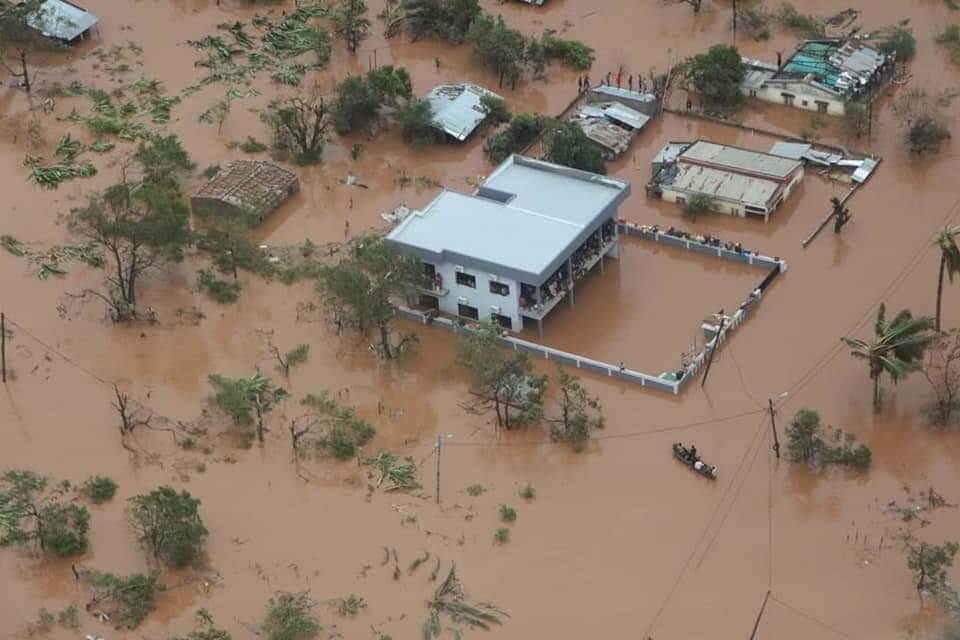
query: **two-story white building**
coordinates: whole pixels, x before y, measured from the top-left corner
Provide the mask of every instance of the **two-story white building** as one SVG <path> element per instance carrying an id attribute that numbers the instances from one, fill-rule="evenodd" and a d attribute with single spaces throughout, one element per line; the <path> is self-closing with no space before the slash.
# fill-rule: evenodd
<path id="1" fill-rule="evenodd" d="M 565 296 L 573 304 L 574 284 L 594 266 L 603 267 L 603 256 L 618 257 L 617 210 L 631 189 L 625 181 L 514 155 L 497 167 L 473 195 L 444 190 L 422 210 L 412 212 L 388 234 L 387 241 L 420 258 L 425 268 L 420 304 L 469 320 L 492 320 L 511 331 L 521 331 L 525 318 L 536 322 L 542 334 L 542 320 Z"/>

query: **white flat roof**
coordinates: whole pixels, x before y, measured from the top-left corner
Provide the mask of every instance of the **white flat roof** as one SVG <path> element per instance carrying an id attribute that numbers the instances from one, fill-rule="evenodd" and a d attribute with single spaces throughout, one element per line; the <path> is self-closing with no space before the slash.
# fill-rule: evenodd
<path id="1" fill-rule="evenodd" d="M 615 207 L 629 192 L 629 183 L 518 156 L 511 156 L 493 172 L 473 196 L 444 190 L 423 210 L 411 214 L 388 234 L 387 239 L 420 255 L 423 259 L 448 262 L 478 269 L 490 269 L 496 273 L 534 284 L 541 284 L 577 245 L 615 211 Z"/>

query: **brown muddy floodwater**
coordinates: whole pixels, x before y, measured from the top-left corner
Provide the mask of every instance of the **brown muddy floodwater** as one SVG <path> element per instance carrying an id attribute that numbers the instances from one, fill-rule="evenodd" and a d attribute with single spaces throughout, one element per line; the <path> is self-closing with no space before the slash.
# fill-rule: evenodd
<path id="1" fill-rule="evenodd" d="M 582 455 L 547 443 L 543 427 L 498 437 L 488 419 L 464 412 L 469 382 L 453 364 L 455 338 L 439 330 L 416 327 L 422 341 L 416 353 L 394 365 L 379 362 L 353 338 L 337 338 L 321 323 L 298 320 L 297 305 L 314 297 L 309 283 L 289 287 L 249 279 L 237 304 L 219 307 L 193 290 L 198 257 L 143 282 L 140 296 L 160 314 L 157 326 L 111 326 L 99 307 L 66 296 L 98 283 L 101 274 L 72 264 L 68 276 L 41 281 L 25 260 L 0 251 L 0 306 L 15 323 L 7 355 L 16 374 L 0 399 L 0 468 L 28 468 L 77 483 L 95 472 L 113 477 L 121 487 L 113 502 L 92 508 L 91 547 L 75 564 L 121 574 L 150 567 L 124 520 L 125 499 L 165 483 L 185 488 L 199 498 L 210 534 L 206 572 L 165 573 L 157 610 L 134 632 L 119 632 L 82 612 L 87 595 L 74 583 L 69 563 L 38 559 L 13 548 L 0 551 L 0 638 L 16 637 L 43 606 L 56 612 L 73 602 L 81 607 L 80 632 L 53 629 L 49 637 L 160 638 L 188 632 L 195 610 L 204 607 L 237 638 L 248 638 L 275 590 L 309 589 L 318 602 L 357 593 L 369 606 L 352 620 L 320 606 L 326 637 L 371 638 L 372 628 L 398 639 L 418 638 L 431 590 L 427 568 L 394 580 L 392 564 L 380 566 L 384 545 L 397 549 L 401 570 L 425 550 L 456 567 L 472 597 L 492 601 L 511 614 L 504 626 L 467 635 L 512 638 L 748 638 L 765 592 L 773 590 L 757 638 L 793 639 L 939 637 L 937 612 L 921 611 L 903 555 L 891 537 L 899 524 L 883 508 L 907 487 L 935 487 L 950 502 L 960 502 L 960 435 L 929 430 L 920 412 L 929 394 L 919 375 L 887 390 L 883 415 L 872 414 L 866 370 L 840 347 L 840 336 L 866 333 L 878 303 L 932 313 L 938 255 L 929 245 L 933 230 L 960 217 L 956 145 L 927 160 L 908 156 L 886 97 L 872 142 L 858 145 L 884 158 L 879 171 L 849 204 L 854 216 L 840 237 L 826 231 L 805 251 L 799 242 L 826 215 L 829 198 L 847 189 L 809 173 L 801 189 L 768 224 L 711 215 L 689 224 L 674 206 L 644 197 L 650 159 L 666 141 L 706 138 L 766 151 L 770 137 L 668 115 L 643 132 L 628 156 L 608 169 L 634 186 L 620 214 L 634 223 L 680 226 L 785 258 L 790 268 L 718 356 L 705 389 L 696 381 L 675 397 L 588 375 L 586 384 L 604 403 L 607 429 Z M 434 505 L 434 457 L 423 462 L 424 498 L 367 491 L 367 475 L 352 462 L 292 464 L 284 420 L 298 411 L 293 402 L 280 410 L 264 445 L 245 449 L 214 435 L 209 454 L 180 450 L 165 432 L 140 434 L 136 461 L 120 446 L 110 387 L 95 379 L 115 380 L 170 420 L 195 420 L 204 405 L 208 373 L 240 376 L 270 365 L 257 329 L 272 329 L 280 345 L 311 344 L 311 359 L 288 382 L 295 396 L 325 389 L 338 391 L 379 429 L 370 451 L 383 447 L 423 460 L 438 435 L 443 436 L 441 506 Z M 702 339 L 697 327 L 708 313 L 738 304 L 763 274 L 629 239 L 621 259 L 583 283 L 572 306 L 547 319 L 546 342 L 655 373 L 675 366 L 680 353 Z M 490 170 L 479 135 L 464 144 L 410 150 L 392 128 L 373 140 L 333 140 L 319 166 L 297 170 L 304 189 L 257 233 L 265 244 L 341 241 L 348 220 L 352 233 L 383 225 L 379 214 L 400 204 L 423 205 L 442 187 L 463 190 Z M 482 2 L 528 34 L 554 28 L 597 49 L 593 81 L 610 69 L 646 74 L 719 42 L 734 42 L 726 0 L 707 0 L 696 18 L 686 4 L 652 0 L 550 0 L 541 7 Z M 136 42 L 144 52 L 128 55 L 127 83 L 141 75 L 163 81 L 170 96 L 201 77 L 188 41 L 211 34 L 220 22 L 250 19 L 256 8 L 237 0 L 84 0 L 101 19 L 98 36 L 72 53 L 43 61 L 37 89 L 78 80 L 110 90 L 121 83 L 98 62 L 93 50 Z M 89 133 L 65 119 L 72 108 L 89 109 L 83 98 L 57 97 L 52 114 L 7 84 L 0 86 L 0 232 L 37 244 L 67 241 L 57 216 L 115 178 L 116 168 L 95 157 L 100 174 L 47 193 L 26 182 L 25 153 L 49 156 L 63 132 L 89 143 Z M 786 391 L 778 413 L 781 430 L 794 411 L 805 406 L 871 445 L 875 459 L 868 474 L 814 473 L 771 459 L 766 401 Z M 354 58 L 336 41 L 331 66 L 307 79 L 324 90 L 373 61 L 406 65 L 419 95 L 440 81 L 464 79 L 495 87 L 496 79 L 473 62 L 468 48 L 382 37 L 381 21 L 373 19 L 372 33 Z M 175 106 L 168 129 L 181 136 L 199 169 L 237 157 L 228 142 L 267 135 L 255 111 L 278 90 L 263 77 L 253 84 L 262 93 L 234 108 L 220 133 L 196 119 L 225 88 L 207 86 Z M 955 87 L 959 74 L 932 41 L 944 24 L 959 20 L 941 1 L 851 1 L 865 33 L 908 17 L 919 44 L 909 84 Z M 551 67 L 547 81 L 526 81 L 503 91 L 513 111 L 560 112 L 575 95 L 575 73 Z M 810 115 L 763 105 L 741 115 L 750 125 L 785 132 L 811 130 Z M 676 465 L 669 444 L 679 439 L 694 442 L 720 470 L 719 481 L 709 484 Z M 918 535 L 935 544 L 960 537 L 960 510 L 941 509 Z M 794 36 L 777 32 L 769 42 L 737 42 L 747 56 L 769 60 L 795 44 Z M 492 543 L 504 502 L 520 511 L 507 545 Z M 960 299 L 948 287 L 943 311 L 946 327 L 960 324 Z M 31 150 L 24 131 L 32 117 L 44 123 L 46 142 Z M 802 11 L 832 15 L 839 7 L 832 0 L 796 1 Z M 178 320 L 174 310 L 198 306 L 207 316 L 197 324 Z M 538 489 L 535 501 L 520 501 L 516 489 L 529 481 Z M 370 189 L 344 186 L 341 177 L 359 176 Z M 837 143 L 835 122 L 816 135 Z M 473 483 L 488 489 L 477 498 L 464 492 Z M 276 15 L 294 3 L 266 3 Z M 365 146 L 357 161 L 349 153 L 356 141 Z"/>

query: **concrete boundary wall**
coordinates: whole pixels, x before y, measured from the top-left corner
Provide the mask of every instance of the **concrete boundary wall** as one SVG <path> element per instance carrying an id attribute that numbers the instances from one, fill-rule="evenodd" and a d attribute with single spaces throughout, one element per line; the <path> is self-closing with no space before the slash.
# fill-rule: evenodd
<path id="1" fill-rule="evenodd" d="M 681 378 L 656 376 L 618 365 L 605 362 L 518 338 L 505 333 L 500 338 L 504 346 L 516 351 L 523 351 L 538 357 L 609 377 L 628 381 L 644 387 L 676 394 L 693 379 L 706 362 L 711 351 L 723 343 L 730 332 L 737 329 L 762 298 L 766 290 L 779 274 L 786 271 L 786 263 L 781 259 L 744 251 L 736 251 L 699 242 L 693 239 L 678 237 L 659 230 L 621 221 L 618 226 L 622 233 L 650 241 L 660 242 L 688 250 L 759 267 L 765 271 L 764 278 L 750 293 L 734 313 L 724 313 L 724 324 L 721 332 L 718 326 L 705 327 L 709 340 L 685 367 Z M 470 334 L 475 330 L 457 320 L 427 313 L 404 306 L 396 306 L 396 312 L 399 317 L 425 325 L 436 325 L 458 334 Z"/>

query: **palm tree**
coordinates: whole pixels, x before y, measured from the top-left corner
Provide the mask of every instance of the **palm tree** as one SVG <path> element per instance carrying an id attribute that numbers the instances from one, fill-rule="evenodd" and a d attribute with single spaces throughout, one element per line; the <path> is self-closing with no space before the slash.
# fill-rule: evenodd
<path id="1" fill-rule="evenodd" d="M 941 306 L 945 272 L 952 284 L 954 276 L 960 272 L 960 248 L 955 240 L 960 233 L 960 226 L 946 226 L 937 233 L 934 243 L 941 251 L 937 292 L 935 323 L 935 330 L 939 333 L 941 325 Z"/>
<path id="2" fill-rule="evenodd" d="M 887 373 L 895 384 L 911 372 L 919 368 L 924 352 L 935 337 L 931 330 L 935 321 L 927 316 L 914 318 L 908 309 L 901 310 L 889 323 L 885 317 L 885 305 L 881 305 L 877 314 L 874 339 L 868 342 L 859 338 L 842 337 L 842 341 L 851 348 L 851 355 L 856 358 L 867 360 L 870 378 L 874 384 L 873 395 L 874 409 L 879 412 L 881 406 L 880 379 L 883 373 Z"/>

